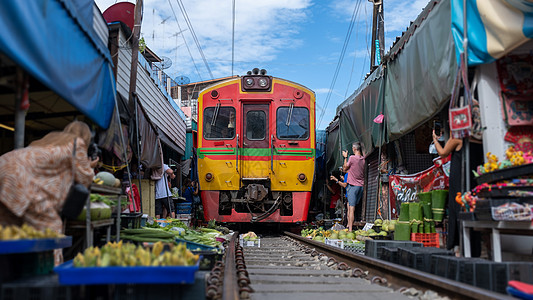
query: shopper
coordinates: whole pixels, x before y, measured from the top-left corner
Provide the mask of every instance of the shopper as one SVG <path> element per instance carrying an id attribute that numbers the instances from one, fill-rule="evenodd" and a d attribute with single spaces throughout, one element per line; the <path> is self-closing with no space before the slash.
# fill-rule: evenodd
<path id="1" fill-rule="evenodd" d="M 163 163 L 163 173 L 160 179 L 156 181 L 155 188 L 155 215 L 157 220 L 162 216 L 166 219 L 170 214 L 170 217 L 175 218 L 175 214 L 172 208 L 172 200 L 171 198 L 172 194 L 169 188 L 168 184 L 167 175 L 170 179 L 174 179 L 176 175 L 174 173 L 172 169 L 167 165 Z M 166 209 L 166 213 L 162 212 L 164 207 Z"/>
<path id="2" fill-rule="evenodd" d="M 456 194 L 463 191 L 462 186 L 463 177 L 462 166 L 464 151 L 462 139 L 452 138 L 448 139 L 443 147 L 439 142 L 441 132 L 438 136 L 433 129 L 433 139 L 438 155 L 443 158 L 448 157 L 451 153 L 451 161 L 449 179 L 448 219 L 448 223 L 446 247 L 449 250 L 454 249 L 457 255 L 459 254 L 459 230 L 458 217 L 461 207 L 455 200 Z M 466 171 L 471 175 L 471 182 L 475 182 L 471 171 L 477 166 L 483 163 L 483 158 L 481 154 L 483 153 L 482 145 L 477 141 L 471 139 L 470 148 L 470 165 Z M 481 238 L 478 232 L 473 232 L 471 236 L 472 254 L 473 257 L 479 257 L 481 253 Z"/>
<path id="3" fill-rule="evenodd" d="M 66 126 L 62 132 L 52 132 L 33 142 L 27 147 L 14 150 L 0 156 L 0 225 L 20 225 L 26 223 L 40 230 L 49 228 L 59 233 L 63 232 L 63 225 L 60 214 L 73 180 L 88 187 L 91 183 L 94 176 L 93 168 L 97 165 L 99 159 L 90 160 L 87 153 L 91 138 L 91 132 L 88 126 L 83 122 L 75 121 Z M 61 263 L 62 257 L 59 251 L 56 255 L 56 264 Z M 74 141 L 76 141 L 76 150 L 74 158 Z M 75 167 L 73 175 L 73 163 Z"/>
<path id="4" fill-rule="evenodd" d="M 364 177 L 365 159 L 362 155 L 361 144 L 355 141 L 352 145 L 353 154 L 348 158 L 348 150 L 341 151 L 344 158 L 343 169 L 347 174 L 347 188 L 348 211 L 347 218 L 349 231 L 352 231 L 353 224 L 355 220 L 355 207 L 361 200 L 363 193 Z"/>
<path id="5" fill-rule="evenodd" d="M 337 169 L 330 177 L 329 181 L 328 182 L 327 187 L 330 192 L 330 203 L 329 208 L 330 218 L 334 218 L 337 205 L 337 203 L 340 199 L 341 188 L 339 184 L 339 181 L 340 173 Z"/>
<path id="6" fill-rule="evenodd" d="M 185 187 L 184 194 L 183 194 L 185 198 L 187 203 L 193 203 L 194 201 L 194 196 L 197 196 L 198 194 L 198 185 L 196 181 L 192 181 L 188 178 L 186 178 L 185 180 L 185 184 L 184 189 Z"/>

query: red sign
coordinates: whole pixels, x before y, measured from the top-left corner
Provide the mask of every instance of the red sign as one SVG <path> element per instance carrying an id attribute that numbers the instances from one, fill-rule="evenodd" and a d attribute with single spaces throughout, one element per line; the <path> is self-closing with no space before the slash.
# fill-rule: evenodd
<path id="1" fill-rule="evenodd" d="M 396 208 L 396 203 L 415 201 L 418 197 L 418 193 L 423 192 L 428 192 L 432 190 L 443 189 L 448 189 L 449 185 L 448 181 L 450 156 L 444 159 L 440 158 L 435 159 L 433 166 L 419 173 L 408 175 L 389 175 L 389 193 L 391 212 L 391 218 L 397 218 L 398 212 Z"/>

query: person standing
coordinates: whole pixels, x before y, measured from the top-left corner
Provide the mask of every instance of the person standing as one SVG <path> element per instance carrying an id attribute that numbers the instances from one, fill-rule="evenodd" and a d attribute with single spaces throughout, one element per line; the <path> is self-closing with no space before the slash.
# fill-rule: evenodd
<path id="1" fill-rule="evenodd" d="M 163 174 L 160 179 L 156 181 L 155 188 L 155 215 L 156 219 L 159 219 L 163 213 L 163 206 L 173 219 L 175 218 L 175 214 L 172 208 L 171 201 L 171 196 L 172 194 L 168 186 L 167 175 L 170 179 L 174 179 L 176 175 L 174 173 L 172 169 L 167 166 L 169 165 L 163 164 Z M 167 215 L 163 215 L 164 218 L 169 216 Z"/>
<path id="2" fill-rule="evenodd" d="M 348 226 L 348 230 L 352 231 L 354 220 L 355 222 L 355 207 L 361 199 L 363 194 L 364 177 L 365 159 L 362 155 L 361 148 L 361 144 L 355 141 L 352 145 L 353 154 L 348 159 L 348 150 L 341 151 L 344 158 L 343 169 L 347 174 L 347 184 L 346 191 L 348 203 L 348 211 L 347 216 Z"/>

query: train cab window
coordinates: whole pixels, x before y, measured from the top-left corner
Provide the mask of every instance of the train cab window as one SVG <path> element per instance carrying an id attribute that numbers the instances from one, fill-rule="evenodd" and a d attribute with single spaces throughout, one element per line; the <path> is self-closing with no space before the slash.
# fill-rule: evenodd
<path id="1" fill-rule="evenodd" d="M 233 139 L 235 136 L 235 107 L 226 107 L 220 106 L 217 111 L 216 107 L 208 107 L 204 109 L 203 118 L 203 124 L 204 132 L 203 134 L 205 139 Z"/>
<path id="2" fill-rule="evenodd" d="M 277 109 L 276 120 L 276 130 L 278 139 L 305 140 L 309 138 L 309 110 L 304 107 L 280 107 Z"/>
<path id="3" fill-rule="evenodd" d="M 246 138 L 249 140 L 264 140 L 265 138 L 266 119 L 266 115 L 264 111 L 248 111 L 246 114 Z"/>

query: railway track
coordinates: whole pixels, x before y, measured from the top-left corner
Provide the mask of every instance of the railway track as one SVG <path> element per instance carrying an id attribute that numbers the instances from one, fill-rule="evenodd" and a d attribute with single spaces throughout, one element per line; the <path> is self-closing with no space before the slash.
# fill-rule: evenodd
<path id="1" fill-rule="evenodd" d="M 208 279 L 207 295 L 212 299 L 306 299 L 396 299 L 514 299 L 505 295 L 496 293 L 402 266 L 356 254 L 298 236 L 286 231 L 283 236 L 261 238 L 261 247 L 242 247 L 234 237 L 228 245 L 224 262 L 215 267 Z"/>

